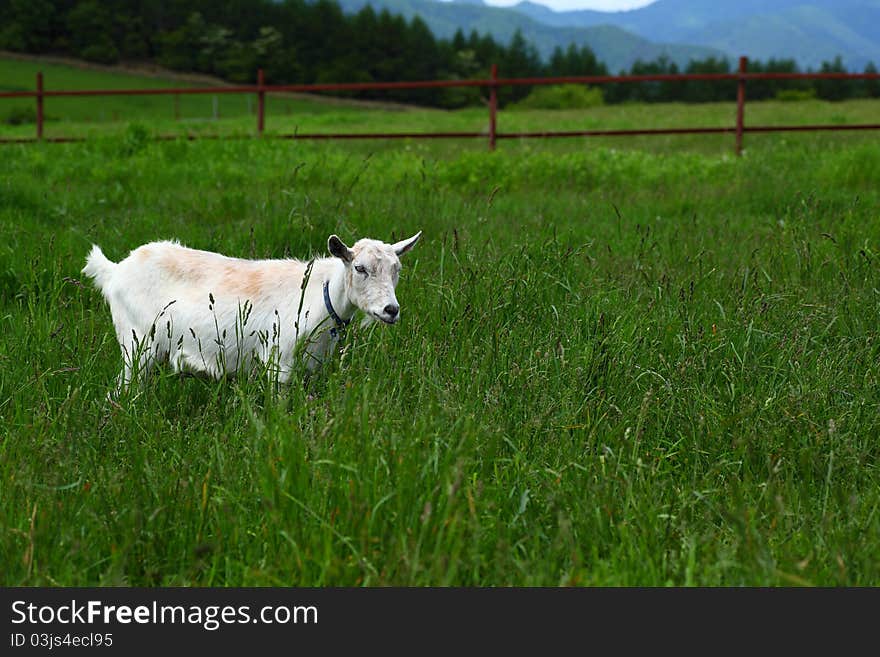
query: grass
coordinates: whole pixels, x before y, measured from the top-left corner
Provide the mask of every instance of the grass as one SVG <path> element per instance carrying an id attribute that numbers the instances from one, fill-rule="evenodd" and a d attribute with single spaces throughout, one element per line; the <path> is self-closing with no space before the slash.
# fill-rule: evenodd
<path id="1" fill-rule="evenodd" d="M 254 95 L 225 95 L 165 96 L 118 96 L 45 99 L 45 137 L 98 137 L 123 136 L 131 123 L 139 123 L 151 135 L 256 135 L 256 99 Z M 488 132 L 488 110 L 483 107 L 446 111 L 427 108 L 388 107 L 317 96 L 268 95 L 266 102 L 266 131 L 268 135 L 303 133 L 436 132 Z M 678 103 L 609 105 L 580 110 L 537 110 L 510 108 L 498 112 L 498 132 L 589 130 L 621 130 L 650 128 L 729 127 L 735 125 L 735 102 L 692 105 Z M 88 89 L 163 88 L 189 86 L 196 84 L 134 74 L 97 71 L 56 64 L 0 58 L 0 90 L 34 90 L 36 71 L 43 70 L 46 89 Z M 822 125 L 875 124 L 880 100 L 855 100 L 833 103 L 816 100 L 798 102 L 765 101 L 746 104 L 746 125 Z M 637 150 L 725 153 L 733 149 L 733 134 L 709 136 L 685 135 L 647 137 L 608 137 L 566 140 L 580 151 L 585 144 Z M 16 112 L 28 111 L 35 106 L 32 99 L 0 99 L 0 138 L 32 138 L 35 134 L 35 124 L 9 125 L 3 121 Z M 857 144 L 864 140 L 864 135 L 834 134 L 835 141 Z M 796 143 L 815 143 L 814 136 L 789 135 L 786 140 Z M 746 144 L 767 143 L 767 135 L 746 136 Z M 485 146 L 485 139 L 474 139 L 472 143 Z M 382 148 L 374 143 L 368 149 Z"/>
<path id="2" fill-rule="evenodd" d="M 45 135 L 49 137 L 75 137 L 120 134 L 132 122 L 146 122 L 165 133 L 180 134 L 208 132 L 235 133 L 255 132 L 257 100 L 254 94 L 183 95 L 76 97 L 47 98 L 44 102 L 46 116 Z M 30 61 L 0 56 L 0 91 L 35 91 L 37 72 L 43 72 L 45 90 L 81 90 L 162 89 L 213 86 L 216 82 L 181 79 L 170 74 L 150 76 L 132 71 L 99 70 L 43 61 Z M 343 118 L 356 115 L 368 108 L 368 115 L 379 116 L 389 112 L 376 110 L 370 103 L 350 104 L 347 100 L 287 94 L 268 96 L 267 111 L 269 115 L 290 116 L 308 114 L 320 122 L 327 113 Z M 35 125 L 11 126 L 4 121 L 14 112 L 34 109 L 35 101 L 31 99 L 0 99 L 0 137 L 32 137 L 35 133 Z"/>
<path id="3" fill-rule="evenodd" d="M 880 148 L 871 137 L 821 135 L 749 137 L 747 154 L 738 160 L 704 142 L 692 149 L 652 139 L 649 150 L 578 141 L 504 144 L 495 154 L 461 144 L 318 144 L 259 141 L 150 142 L 139 128 L 81 144 L 5 146 L 0 172 L 0 489 L 0 568 L 3 585 L 880 585 L 880 390 L 876 325 L 880 301 Z M 342 354 L 317 377 L 275 395 L 252 377 L 216 383 L 163 373 L 118 406 L 105 401 L 120 362 L 107 306 L 78 273 L 92 241 L 115 260 L 146 240 L 175 237 L 190 245 L 248 258 L 322 253 L 327 236 L 399 238 L 422 228 L 426 234 L 405 261 L 398 292 L 403 318 L 399 326 L 352 330 Z"/>

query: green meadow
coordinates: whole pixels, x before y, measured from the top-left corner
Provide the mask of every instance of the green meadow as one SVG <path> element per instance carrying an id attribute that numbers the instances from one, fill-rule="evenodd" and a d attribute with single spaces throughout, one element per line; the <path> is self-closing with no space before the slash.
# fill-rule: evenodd
<path id="1" fill-rule="evenodd" d="M 184 124 L 145 104 L 139 117 L 94 105 L 97 120 L 47 103 L 48 131 L 91 136 L 84 143 L 0 146 L 0 525 L 0 569 L 3 585 L 423 586 L 680 586 L 880 585 L 880 338 L 880 147 L 874 134 L 747 135 L 744 157 L 732 157 L 732 136 L 505 141 L 491 154 L 483 141 L 326 143 L 262 139 L 152 141 L 151 136 Z M 327 237 L 399 239 L 421 229 L 424 238 L 402 261 L 399 325 L 362 327 L 356 320 L 335 359 L 317 375 L 276 391 L 256 374 L 216 382 L 162 371 L 116 403 L 106 399 L 122 363 L 107 305 L 79 271 L 93 242 L 115 261 L 148 240 L 175 238 L 190 246 L 242 257 L 308 257 L 325 253 Z M 485 112 L 355 107 L 293 98 L 299 108 L 268 114 L 269 130 L 460 129 L 485 123 Z M 733 105 L 609 106 L 579 112 L 503 111 L 498 128 L 699 124 L 732 121 Z M 747 121 L 866 122 L 877 102 L 749 104 Z M 253 131 L 246 106 L 238 116 L 203 121 L 206 130 Z M 34 129 L 3 124 L 2 137 Z"/>
<path id="2" fill-rule="evenodd" d="M 155 136 L 255 136 L 257 132 L 257 100 L 254 94 L 220 94 L 46 98 L 44 135 L 49 138 L 88 138 L 124 135 L 133 123 Z M 488 108 L 474 107 L 452 111 L 316 95 L 266 94 L 265 135 L 390 132 L 488 132 Z M 583 110 L 502 109 L 498 116 L 498 132 L 644 129 L 642 128 L 731 127 L 735 124 L 735 102 L 691 105 L 676 103 L 606 105 Z M 146 76 L 128 72 L 107 72 L 56 64 L 0 58 L 0 91 L 34 91 L 37 71 L 43 71 L 46 90 L 172 88 L 210 85 L 200 82 Z M 815 99 L 798 102 L 768 101 L 746 103 L 746 125 L 839 125 L 876 123 L 880 100 L 861 99 L 831 103 Z M 636 137 L 601 137 L 587 143 L 624 149 L 721 153 L 733 151 L 733 134 Z M 0 99 L 0 138 L 32 138 L 36 135 L 34 99 Z M 541 149 L 584 148 L 584 140 L 541 141 Z M 747 134 L 746 146 L 779 143 L 778 135 Z M 836 132 L 832 143 L 862 143 L 866 136 Z M 785 141 L 797 143 L 816 143 L 816 136 L 789 133 Z M 473 139 L 474 147 L 485 147 L 485 139 Z M 369 149 L 383 148 L 382 142 L 373 142 Z"/>

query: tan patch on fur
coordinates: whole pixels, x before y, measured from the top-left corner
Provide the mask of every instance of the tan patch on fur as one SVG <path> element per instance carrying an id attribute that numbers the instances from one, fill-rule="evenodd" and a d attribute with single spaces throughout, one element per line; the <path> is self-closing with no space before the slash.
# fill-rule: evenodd
<path id="1" fill-rule="evenodd" d="M 265 276 L 262 270 L 245 265 L 240 267 L 232 266 L 228 266 L 225 268 L 221 282 L 223 289 L 239 293 L 246 299 L 255 299 L 260 297 L 265 281 Z"/>
<path id="2" fill-rule="evenodd" d="M 197 255 L 185 250 L 181 249 L 175 252 L 163 255 L 160 261 L 160 266 L 173 277 L 183 281 L 196 282 L 203 278 L 204 274 L 205 264 L 202 258 Z"/>
<path id="3" fill-rule="evenodd" d="M 196 285 L 200 287 L 211 285 L 214 296 L 230 294 L 244 299 L 255 300 L 264 297 L 273 286 L 287 280 L 298 280 L 302 275 L 305 264 L 295 260 L 259 261 L 225 257 L 218 254 L 183 248 L 176 248 L 169 250 L 159 250 L 154 256 L 157 265 L 171 277 L 184 284 Z"/>

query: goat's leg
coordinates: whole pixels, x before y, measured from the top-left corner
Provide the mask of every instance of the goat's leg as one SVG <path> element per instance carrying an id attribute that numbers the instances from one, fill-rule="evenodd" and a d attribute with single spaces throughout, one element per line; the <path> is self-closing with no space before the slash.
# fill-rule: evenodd
<path id="1" fill-rule="evenodd" d="M 115 389 L 109 396 L 118 399 L 134 384 L 141 384 L 148 376 L 160 354 L 152 348 L 153 343 L 149 336 L 140 341 L 133 330 L 127 338 L 120 338 L 120 345 L 123 361 L 122 369 L 117 378 L 117 383 Z"/>

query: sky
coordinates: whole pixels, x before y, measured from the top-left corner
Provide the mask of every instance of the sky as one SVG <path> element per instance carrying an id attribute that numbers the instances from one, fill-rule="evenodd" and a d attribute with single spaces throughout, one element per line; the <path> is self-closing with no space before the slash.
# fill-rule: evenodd
<path id="1" fill-rule="evenodd" d="M 645 6 L 652 3 L 655 0 L 530 0 L 538 4 L 542 4 L 558 11 L 563 11 L 581 9 L 591 9 L 605 11 L 621 11 Z M 487 4 L 495 6 L 508 6 L 519 3 L 522 0 L 485 0 Z"/>

